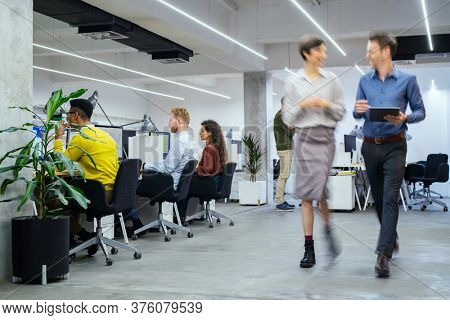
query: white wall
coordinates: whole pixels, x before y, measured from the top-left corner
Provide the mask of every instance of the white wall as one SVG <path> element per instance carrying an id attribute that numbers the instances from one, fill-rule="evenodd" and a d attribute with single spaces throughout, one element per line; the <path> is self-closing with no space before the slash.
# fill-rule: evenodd
<path id="1" fill-rule="evenodd" d="M 168 87 L 164 84 L 145 85 L 127 80 L 127 84 L 146 89 L 165 93 L 185 98 L 184 101 L 161 97 L 101 83 L 89 81 L 61 82 L 53 82 L 53 78 L 50 73 L 34 69 L 34 81 L 33 104 L 45 104 L 52 90 L 62 88 L 67 93 L 86 87 L 89 91 L 85 94 L 84 98 L 89 97 L 95 89 L 99 92 L 99 101 L 103 108 L 114 124 L 118 125 L 142 119 L 145 113 L 149 115 L 160 131 L 168 131 L 168 124 L 170 109 L 174 106 L 182 106 L 189 109 L 191 116 L 191 126 L 196 136 L 199 132 L 200 124 L 203 120 L 211 119 L 215 120 L 221 125 L 223 130 L 233 128 L 233 139 L 239 139 L 244 125 L 243 86 L 243 76 L 239 75 L 233 77 L 207 81 L 215 87 L 205 87 L 213 91 L 219 91 L 232 99 L 226 99 L 185 88 L 172 86 Z M 92 120 L 103 124 L 107 124 L 105 119 L 100 110 L 97 106 Z"/>

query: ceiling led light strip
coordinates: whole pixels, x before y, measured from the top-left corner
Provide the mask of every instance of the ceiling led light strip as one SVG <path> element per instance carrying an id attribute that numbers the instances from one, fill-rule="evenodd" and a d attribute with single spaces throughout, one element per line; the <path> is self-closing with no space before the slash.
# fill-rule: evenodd
<path id="1" fill-rule="evenodd" d="M 181 100 L 186 100 L 183 98 L 179 97 L 165 94 L 148 90 L 134 87 L 121 84 L 100 79 L 93 78 L 75 74 L 70 73 L 56 70 L 45 68 L 33 65 L 33 68 L 36 69 L 45 71 L 59 74 L 66 75 L 78 78 L 83 79 L 99 82 L 108 84 L 125 88 L 133 90 L 147 93 L 161 96 L 174 99 Z"/>
<path id="2" fill-rule="evenodd" d="M 427 11 L 426 7 L 425 0 L 421 0 L 424 17 L 425 21 L 426 29 L 428 37 L 429 43 L 430 51 L 434 51 L 431 37 L 431 34 L 429 24 Z"/>
<path id="3" fill-rule="evenodd" d="M 268 60 L 268 58 L 238 41 L 223 33 L 214 28 L 198 19 L 183 11 L 163 0 L 157 0 L 157 1 L 171 9 L 184 16 L 213 32 L 228 40 L 241 47 L 252 53 L 265 60 Z"/>
<path id="4" fill-rule="evenodd" d="M 345 56 L 346 56 L 346 54 L 343 50 L 331 37 L 315 20 L 300 4 L 298 4 L 296 0 L 291 0 L 291 1 L 307 18 L 315 25 L 340 52 Z"/>
<path id="5" fill-rule="evenodd" d="M 231 97 L 214 92 L 192 86 L 174 81 L 166 79 L 156 76 L 148 74 L 134 70 L 118 66 L 113 64 L 98 60 L 82 56 L 61 50 L 45 46 L 39 44 L 33 43 L 33 46 L 47 50 L 59 53 L 80 59 L 92 62 L 98 64 L 103 65 L 117 69 L 129 72 L 150 78 L 161 81 L 184 87 L 206 93 L 228 99 L 231 99 Z"/>
<path id="6" fill-rule="evenodd" d="M 295 76 L 297 76 L 297 74 L 286 67 L 283 69 L 292 75 Z"/>
<path id="7" fill-rule="evenodd" d="M 356 64 L 354 65 L 357 70 L 363 75 L 365 75 L 364 71 Z"/>

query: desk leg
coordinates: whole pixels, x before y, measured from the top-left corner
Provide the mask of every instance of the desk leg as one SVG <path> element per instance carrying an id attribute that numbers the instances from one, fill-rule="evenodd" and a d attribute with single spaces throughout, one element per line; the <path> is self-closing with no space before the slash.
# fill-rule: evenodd
<path id="1" fill-rule="evenodd" d="M 400 195 L 403 207 L 405 212 L 407 212 L 408 211 L 406 206 L 403 194 L 402 188 L 400 188 Z"/>
<path id="2" fill-rule="evenodd" d="M 355 191 L 355 195 L 359 210 L 360 211 L 362 211 L 361 206 L 360 200 L 358 194 L 357 190 L 356 185 L 354 187 Z"/>
<path id="3" fill-rule="evenodd" d="M 365 211 L 367 207 L 369 198 L 371 191 L 371 186 L 369 186 L 365 199 L 365 203 L 364 206 L 363 211 Z"/>

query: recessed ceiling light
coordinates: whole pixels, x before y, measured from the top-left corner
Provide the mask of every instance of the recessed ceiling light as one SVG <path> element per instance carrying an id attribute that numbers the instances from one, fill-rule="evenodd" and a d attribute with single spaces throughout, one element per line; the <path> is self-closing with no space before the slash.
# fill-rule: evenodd
<path id="1" fill-rule="evenodd" d="M 315 20 L 296 0 L 291 0 L 291 1 L 307 18 L 315 25 L 340 52 L 345 56 L 346 56 L 346 54 L 343 50 L 334 40 Z"/>
<path id="2" fill-rule="evenodd" d="M 228 99 L 231 99 L 231 97 L 214 92 L 189 85 L 166 79 L 156 76 L 149 74 L 144 73 L 139 71 L 118 66 L 113 64 L 98 60 L 82 56 L 61 50 L 49 47 L 39 44 L 33 43 L 33 46 L 47 50 L 59 53 L 80 59 L 86 60 L 98 64 L 103 65 L 117 69 L 130 72 L 136 74 L 157 80 L 188 88 L 191 89 L 202 92 L 217 96 Z"/>
<path id="3" fill-rule="evenodd" d="M 70 73 L 51 69 L 46 68 L 32 65 L 34 69 L 36 69 L 45 71 L 59 74 L 66 75 L 82 79 L 104 83 L 112 85 L 130 89 L 136 91 L 144 92 L 147 93 L 175 99 L 180 100 L 186 100 L 183 98 L 179 97 L 165 94 L 148 90 L 134 87 L 112 82 L 106 80 L 98 79 L 80 75 Z"/>
<path id="4" fill-rule="evenodd" d="M 202 26 L 228 40 L 236 44 L 250 52 L 265 60 L 268 60 L 268 58 L 238 41 L 216 29 L 196 18 L 182 10 L 174 6 L 163 0 L 157 0 L 157 1 L 180 14 L 201 25 Z"/>

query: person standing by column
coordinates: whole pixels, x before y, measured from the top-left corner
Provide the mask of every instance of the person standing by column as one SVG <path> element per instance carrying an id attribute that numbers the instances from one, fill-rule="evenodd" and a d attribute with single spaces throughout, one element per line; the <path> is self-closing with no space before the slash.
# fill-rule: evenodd
<path id="1" fill-rule="evenodd" d="M 405 73 L 392 64 L 392 58 L 395 54 L 397 46 L 395 39 L 384 32 L 374 32 L 370 34 L 367 49 L 367 59 L 374 70 L 361 77 L 358 88 L 355 107 L 353 114 L 355 119 L 366 119 L 363 128 L 364 139 L 362 151 L 379 221 L 381 226 L 376 251 L 378 255 L 375 270 L 376 277 L 390 277 L 389 261 L 394 251 L 398 250 L 397 233 L 397 226 L 399 214 L 398 202 L 399 192 L 404 175 L 407 147 L 405 139 L 406 123 L 415 123 L 424 120 L 426 115 L 423 102 L 415 76 Z M 385 116 L 386 122 L 368 122 L 369 109 L 379 107 L 400 107 L 399 116 Z M 408 102 L 412 111 L 410 115 L 405 115 Z"/>
<path id="2" fill-rule="evenodd" d="M 304 61 L 304 68 L 295 75 L 288 78 L 285 87 L 286 97 L 283 105 L 282 114 L 284 123 L 291 127 L 295 127 L 296 132 L 293 161 L 296 167 L 296 196 L 302 200 L 302 220 L 305 239 L 305 251 L 304 256 L 300 263 L 300 267 L 309 268 L 315 265 L 316 261 L 315 256 L 313 234 L 314 210 L 311 203 L 315 200 L 319 203 L 319 213 L 324 219 L 329 251 L 333 259 L 338 256 L 340 250 L 333 236 L 330 221 L 330 213 L 326 202 L 327 195 L 326 186 L 334 155 L 335 147 L 334 133 L 337 122 L 343 119 L 345 111 L 341 86 L 339 81 L 333 73 L 326 71 L 321 68 L 327 57 L 327 49 L 323 40 L 316 35 L 304 35 L 300 41 L 299 46 L 299 53 Z"/>
<path id="3" fill-rule="evenodd" d="M 292 211 L 295 206 L 290 204 L 286 201 L 284 196 L 286 184 L 290 174 L 292 158 L 292 139 L 295 132 L 293 129 L 284 124 L 282 119 L 281 108 L 276 114 L 274 118 L 274 129 L 273 129 L 275 138 L 277 153 L 279 157 L 279 176 L 277 182 L 276 189 L 275 202 L 277 203 L 276 208 L 277 211 Z M 284 96 L 281 100 L 281 104 L 283 105 Z"/>

